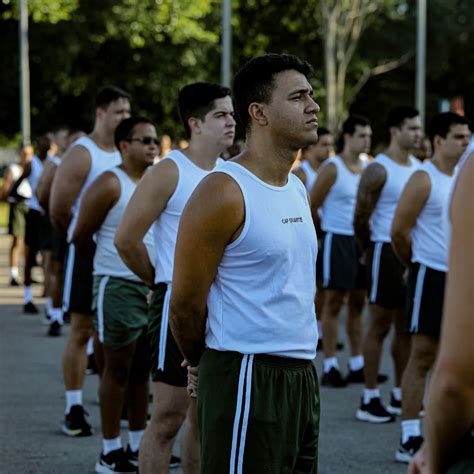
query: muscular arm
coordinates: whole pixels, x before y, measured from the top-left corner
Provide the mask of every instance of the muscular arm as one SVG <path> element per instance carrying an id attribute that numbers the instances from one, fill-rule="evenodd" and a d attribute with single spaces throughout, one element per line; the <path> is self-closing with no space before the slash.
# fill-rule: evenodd
<path id="1" fill-rule="evenodd" d="M 49 202 L 52 182 L 56 172 L 57 166 L 48 160 L 45 164 L 39 181 L 35 191 L 36 196 L 41 207 L 47 212 L 49 211 Z"/>
<path id="2" fill-rule="evenodd" d="M 357 194 L 356 207 L 354 217 L 354 227 L 355 237 L 362 249 L 366 249 L 370 244 L 370 229 L 369 220 L 375 208 L 386 181 L 386 172 L 384 167 L 377 163 L 373 163 L 366 168 L 361 177 Z"/>
<path id="3" fill-rule="evenodd" d="M 439 353 L 430 384 L 429 399 L 426 417 L 426 441 L 428 457 L 428 472 L 435 474 L 446 472 L 446 462 L 461 437 L 474 426 L 474 347 L 472 343 L 472 337 L 474 333 L 474 320 L 472 311 L 474 306 L 474 198 L 472 187 L 474 180 L 474 155 L 471 156 L 463 167 L 453 196 L 452 207 L 452 234 L 449 259 L 450 265 L 444 304 L 443 319 Z"/>
<path id="4" fill-rule="evenodd" d="M 121 190 L 119 182 L 115 174 L 109 172 L 105 172 L 96 179 L 87 190 L 80 207 L 77 223 L 72 237 L 72 241 L 82 256 L 88 260 L 92 260 L 95 252 L 95 243 L 93 239 L 94 234 L 100 229 L 109 211 L 115 204 L 119 198 Z"/>
<path id="5" fill-rule="evenodd" d="M 170 160 L 165 160 L 152 167 L 144 176 L 138 185 L 129 203 L 118 228 L 114 242 L 120 256 L 129 269 L 150 286 L 154 284 L 155 272 L 143 239 L 153 223 L 159 217 L 176 188 L 178 180 L 178 171 L 176 165 Z M 159 243 L 155 251 L 160 252 Z"/>
<path id="6" fill-rule="evenodd" d="M 315 183 L 310 192 L 311 204 L 311 209 L 313 220 L 317 229 L 320 230 L 320 219 L 317 211 L 321 207 L 335 182 L 337 178 L 337 168 L 332 162 L 323 167 L 318 175 Z"/>
<path id="7" fill-rule="evenodd" d="M 229 176 L 222 174 L 212 174 L 201 183 L 193 194 L 185 208 L 180 223 L 176 248 L 169 316 L 170 326 L 176 340 L 185 357 L 193 366 L 197 366 L 204 349 L 204 339 L 208 293 L 227 245 L 237 237 L 243 223 L 245 211 L 240 187 Z"/>
<path id="8" fill-rule="evenodd" d="M 49 211 L 52 224 L 61 234 L 66 234 L 72 218 L 72 208 L 75 202 L 78 197 L 91 168 L 91 159 L 88 151 L 83 146 L 75 146 L 67 152 L 56 172 L 53 181 L 50 193 Z"/>
<path id="9" fill-rule="evenodd" d="M 411 177 L 407 183 L 401 195 L 393 220 L 391 232 L 392 246 L 398 257 L 404 265 L 409 265 L 411 261 L 412 246 L 411 231 L 415 227 L 418 217 L 426 203 L 431 190 L 431 182 L 427 173 L 423 171 L 417 171 Z"/>

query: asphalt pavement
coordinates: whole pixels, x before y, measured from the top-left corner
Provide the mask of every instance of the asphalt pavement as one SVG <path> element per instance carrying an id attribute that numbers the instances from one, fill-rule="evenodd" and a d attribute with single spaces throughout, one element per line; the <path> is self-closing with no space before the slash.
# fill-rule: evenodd
<path id="1" fill-rule="evenodd" d="M 69 328 L 65 325 L 61 338 L 51 338 L 46 335 L 47 327 L 41 323 L 42 315 L 26 315 L 22 313 L 22 288 L 8 287 L 8 267 L 7 256 L 8 236 L 0 234 L 0 474 L 81 474 L 92 473 L 101 448 L 99 409 L 97 399 L 98 381 L 97 376 L 87 376 L 84 391 L 84 404 L 89 414 L 95 433 L 92 437 L 75 439 L 64 436 L 60 430 L 64 414 L 64 401 L 61 368 L 61 354 Z M 359 402 L 362 385 L 353 385 L 343 389 L 321 388 L 321 417 L 319 459 L 319 474 L 401 474 L 406 472 L 407 466 L 393 461 L 399 438 L 399 423 L 376 425 L 359 422 L 354 418 Z M 381 371 L 390 375 L 390 380 L 381 387 L 383 399 L 388 401 L 392 378 L 392 370 L 388 340 L 385 345 Z M 35 300 L 42 308 L 41 285 L 34 285 Z M 347 348 L 339 353 L 341 366 L 345 369 L 348 356 Z M 345 342 L 344 315 L 341 319 L 341 340 Z M 321 354 L 319 353 L 315 364 L 321 376 Z M 125 446 L 127 440 L 127 432 L 123 429 L 122 434 Z M 182 474 L 180 468 L 171 470 L 171 474 Z M 178 443 L 173 451 L 179 455 Z M 40 274 L 37 270 L 34 275 L 40 280 Z"/>

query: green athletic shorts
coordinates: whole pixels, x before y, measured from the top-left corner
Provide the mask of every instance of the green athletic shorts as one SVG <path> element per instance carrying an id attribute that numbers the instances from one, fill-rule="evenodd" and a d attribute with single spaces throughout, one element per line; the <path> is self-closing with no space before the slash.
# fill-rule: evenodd
<path id="1" fill-rule="evenodd" d="M 9 215 L 9 219 L 8 234 L 17 237 L 25 237 L 26 219 L 26 215 L 28 212 L 28 208 L 27 203 L 21 202 L 19 203 L 10 203 Z"/>
<path id="2" fill-rule="evenodd" d="M 320 407 L 319 386 L 315 368 L 311 361 L 285 358 L 266 355 L 245 355 L 234 352 L 223 352 L 207 349 L 201 359 L 199 367 L 198 400 L 198 416 L 201 444 L 201 473 L 210 474 L 290 474 L 317 473 Z"/>
<path id="3" fill-rule="evenodd" d="M 106 346 L 116 350 L 125 347 L 138 339 L 147 326 L 148 322 L 148 313 L 147 294 L 149 290 L 145 284 L 111 276 L 94 276 L 93 293 L 94 325 L 100 341 Z"/>
<path id="4" fill-rule="evenodd" d="M 154 288 L 149 311 L 148 339 L 151 352 L 151 368 L 152 380 L 155 382 L 160 382 L 177 387 L 187 387 L 187 369 L 181 367 L 184 358 L 172 334 L 168 324 L 163 327 L 163 318 L 167 319 L 169 292 L 167 293 L 168 286 L 164 283 L 160 283 Z"/>

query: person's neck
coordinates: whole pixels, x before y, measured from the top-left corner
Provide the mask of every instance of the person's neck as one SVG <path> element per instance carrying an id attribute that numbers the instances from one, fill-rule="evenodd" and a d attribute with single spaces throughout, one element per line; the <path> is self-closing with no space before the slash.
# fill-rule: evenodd
<path id="1" fill-rule="evenodd" d="M 440 153 L 435 152 L 432 157 L 431 161 L 438 170 L 443 173 L 450 176 L 454 175 L 454 170 L 459 160 L 458 159 L 443 157 Z"/>
<path id="2" fill-rule="evenodd" d="M 340 154 L 341 159 L 346 163 L 354 165 L 358 163 L 360 153 L 359 153 L 347 148 L 344 148 L 342 152 Z"/>
<path id="3" fill-rule="evenodd" d="M 149 165 L 141 162 L 137 163 L 130 159 L 122 155 L 123 162 L 119 167 L 135 182 L 139 181 L 145 172 Z"/>
<path id="4" fill-rule="evenodd" d="M 396 142 L 392 141 L 384 153 L 396 162 L 404 164 L 409 162 L 409 150 L 401 148 Z"/>
<path id="5" fill-rule="evenodd" d="M 115 151 L 116 149 L 113 135 L 109 134 L 99 126 L 96 126 L 93 131 L 88 137 L 95 142 L 100 148 L 106 151 L 111 152 Z"/>
<path id="6" fill-rule="evenodd" d="M 235 161 L 247 168 L 260 179 L 268 184 L 275 186 L 283 186 L 287 184 L 288 178 L 292 165 L 295 161 L 298 149 L 291 149 L 275 141 L 272 137 L 263 135 L 257 136 L 252 136 L 248 137 L 246 149 Z"/>
<path id="7" fill-rule="evenodd" d="M 205 170 L 211 170 L 215 167 L 216 161 L 222 151 L 221 149 L 216 146 L 209 145 L 208 143 L 204 143 L 197 139 L 191 139 L 188 148 L 181 150 L 196 166 Z"/>

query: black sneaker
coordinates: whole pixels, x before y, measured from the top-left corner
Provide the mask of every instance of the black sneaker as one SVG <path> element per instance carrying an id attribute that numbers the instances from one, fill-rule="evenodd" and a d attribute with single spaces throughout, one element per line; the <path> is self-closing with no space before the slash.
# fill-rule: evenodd
<path id="1" fill-rule="evenodd" d="M 38 314 L 39 311 L 38 310 L 34 303 L 30 301 L 31 302 L 26 303 L 23 308 L 23 312 L 29 314 Z"/>
<path id="2" fill-rule="evenodd" d="M 362 396 L 360 408 L 356 411 L 356 418 L 361 421 L 364 421 L 372 423 L 387 423 L 395 421 L 395 419 L 385 408 L 381 402 L 380 397 L 376 397 L 371 399 L 369 403 L 364 404 Z"/>
<path id="3" fill-rule="evenodd" d="M 365 383 L 364 371 L 362 367 L 361 369 L 355 371 L 349 370 L 348 374 L 346 379 L 347 383 Z M 378 374 L 377 379 L 377 383 L 383 383 L 387 381 L 388 380 L 388 376 L 384 374 Z"/>
<path id="4" fill-rule="evenodd" d="M 65 417 L 65 422 L 63 426 L 62 431 L 67 435 L 73 437 L 82 437 L 91 436 L 93 433 L 92 429 L 89 423 L 85 420 L 85 415 L 89 415 L 88 414 L 81 405 L 73 405 L 68 413 Z"/>
<path id="5" fill-rule="evenodd" d="M 61 335 L 61 326 L 59 322 L 57 321 L 53 321 L 50 325 L 48 332 L 48 335 L 53 337 L 57 337 Z"/>
<path id="6" fill-rule="evenodd" d="M 401 416 L 402 412 L 402 404 L 401 400 L 396 400 L 393 395 L 392 393 L 389 406 L 387 407 L 387 411 L 393 415 Z"/>
<path id="7" fill-rule="evenodd" d="M 16 287 L 20 286 L 20 284 L 18 280 L 16 278 L 12 277 L 11 278 L 9 284 L 11 285 L 9 286 Z"/>
<path id="8" fill-rule="evenodd" d="M 106 455 L 101 453 L 100 457 L 95 466 L 95 473 L 134 473 L 138 472 L 138 467 L 130 463 L 127 453 L 126 454 L 122 448 L 112 451 Z"/>
<path id="9" fill-rule="evenodd" d="M 395 461 L 405 463 L 410 463 L 413 457 L 420 448 L 424 440 L 422 436 L 415 436 L 413 437 L 409 437 L 407 441 L 403 445 L 400 441 L 400 445 L 395 455 Z"/>
<path id="10" fill-rule="evenodd" d="M 337 388 L 342 388 L 347 386 L 347 382 L 342 376 L 340 372 L 336 367 L 332 367 L 329 372 L 323 374 L 322 381 L 322 385 Z"/>
<path id="11" fill-rule="evenodd" d="M 176 468 L 180 466 L 181 464 L 181 458 L 177 457 L 178 456 L 171 455 L 169 467 L 172 468 Z"/>
<path id="12" fill-rule="evenodd" d="M 139 458 L 138 460 L 139 451 L 132 451 L 130 445 L 127 445 L 127 448 L 125 454 L 128 460 L 128 462 L 137 468 L 138 468 L 139 464 Z"/>
<path id="13" fill-rule="evenodd" d="M 89 354 L 88 357 L 88 364 L 86 369 L 86 373 L 87 375 L 91 375 L 98 374 L 98 370 L 95 361 L 94 354 Z"/>

